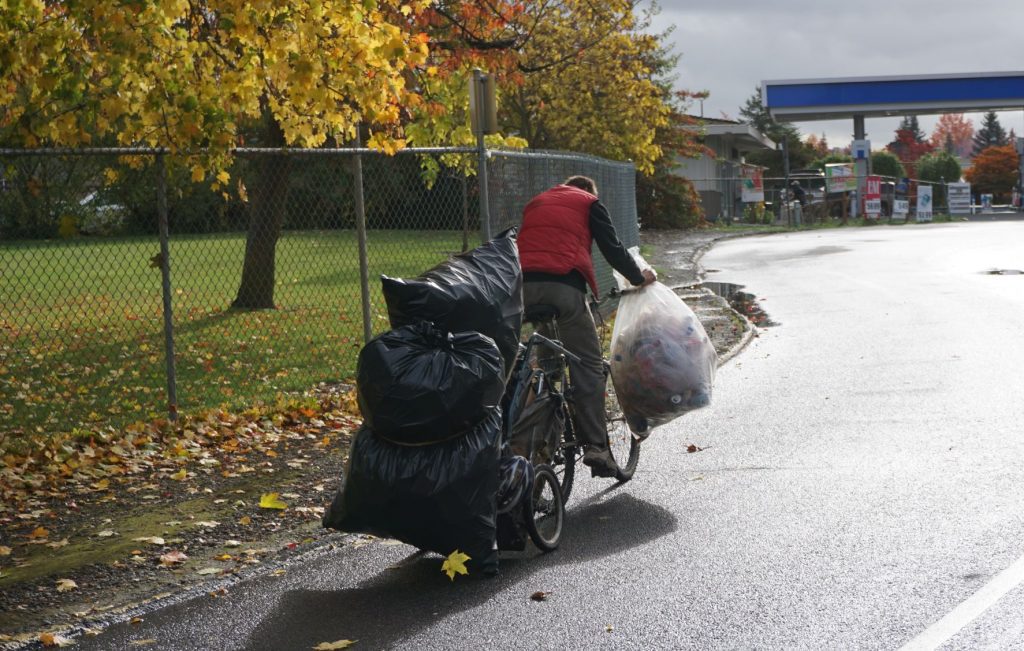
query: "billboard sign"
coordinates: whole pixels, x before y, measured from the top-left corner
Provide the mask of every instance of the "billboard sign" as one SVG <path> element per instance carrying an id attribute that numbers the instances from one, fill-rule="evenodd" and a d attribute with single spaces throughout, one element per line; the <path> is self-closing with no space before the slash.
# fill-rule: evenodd
<path id="1" fill-rule="evenodd" d="M 758 167 L 744 165 L 741 169 L 742 182 L 741 195 L 741 199 L 743 203 L 755 203 L 764 202 L 764 191 L 762 169 Z"/>
<path id="2" fill-rule="evenodd" d="M 857 186 L 857 181 L 852 163 L 825 164 L 825 171 L 827 187 L 828 192 L 840 192 L 856 190 Z"/>
<path id="3" fill-rule="evenodd" d="M 877 219 L 881 212 L 881 177 L 873 175 L 866 176 L 866 182 L 864 198 L 865 216 Z"/>
<path id="4" fill-rule="evenodd" d="M 971 210 L 971 183 L 950 183 L 946 185 L 947 193 L 947 201 L 950 214 L 970 214 Z"/>
<path id="5" fill-rule="evenodd" d="M 916 222 L 931 222 L 933 217 L 932 188 L 930 185 L 919 185 L 917 189 L 917 199 Z"/>

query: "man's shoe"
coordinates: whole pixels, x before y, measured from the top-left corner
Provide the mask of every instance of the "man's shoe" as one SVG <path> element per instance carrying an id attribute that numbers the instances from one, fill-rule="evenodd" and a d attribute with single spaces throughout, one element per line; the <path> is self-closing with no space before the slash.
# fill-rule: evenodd
<path id="1" fill-rule="evenodd" d="M 591 468 L 592 476 L 596 477 L 613 478 L 617 476 L 619 470 L 617 464 L 608 449 L 600 449 L 593 447 L 589 447 L 585 452 L 583 458 L 583 463 Z"/>

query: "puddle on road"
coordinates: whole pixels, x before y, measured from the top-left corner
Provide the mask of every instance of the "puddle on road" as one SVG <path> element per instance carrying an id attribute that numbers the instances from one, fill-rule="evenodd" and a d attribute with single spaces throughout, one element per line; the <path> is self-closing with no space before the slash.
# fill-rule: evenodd
<path id="1" fill-rule="evenodd" d="M 781 325 L 777 322 L 773 321 L 760 305 L 754 294 L 741 291 L 743 286 L 739 284 L 709 281 L 702 283 L 703 287 L 727 299 L 733 309 L 742 314 L 757 327 L 769 327 Z"/>

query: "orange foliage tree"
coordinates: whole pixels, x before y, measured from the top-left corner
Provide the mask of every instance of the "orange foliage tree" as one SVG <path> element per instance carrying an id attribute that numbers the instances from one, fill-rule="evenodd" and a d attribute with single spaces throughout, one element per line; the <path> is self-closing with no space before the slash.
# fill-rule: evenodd
<path id="1" fill-rule="evenodd" d="M 935 150 L 945 150 L 954 155 L 964 159 L 970 156 L 973 146 L 974 128 L 972 123 L 961 114 L 945 114 L 940 116 L 931 135 L 930 141 Z"/>
<path id="2" fill-rule="evenodd" d="M 965 172 L 965 177 L 972 185 L 972 190 L 981 193 L 992 193 L 996 202 L 1004 202 L 1008 200 L 1013 188 L 1017 185 L 1019 178 L 1019 158 L 1013 145 L 987 147 L 974 158 L 973 166 Z"/>

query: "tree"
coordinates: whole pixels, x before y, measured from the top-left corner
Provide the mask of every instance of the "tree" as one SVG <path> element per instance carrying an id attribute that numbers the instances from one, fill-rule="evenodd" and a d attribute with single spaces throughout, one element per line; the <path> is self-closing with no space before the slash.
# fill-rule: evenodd
<path id="1" fill-rule="evenodd" d="M 950 183 L 959 181 L 962 173 L 961 167 L 956 157 L 948 152 L 944 151 L 935 151 L 920 158 L 917 165 L 917 174 L 919 179 L 935 183 Z"/>
<path id="2" fill-rule="evenodd" d="M 254 3 L 237 0 L 127 2 L 30 0 L 6 6 L 0 20 L 0 141 L 28 147 L 47 144 L 75 146 L 99 142 L 168 148 L 173 164 L 188 166 L 195 182 L 213 175 L 215 186 L 227 186 L 230 151 L 246 131 L 253 134 L 249 143 L 273 147 L 294 146 L 317 147 L 328 141 L 351 141 L 360 123 L 369 126 L 369 146 L 390 151 L 401 145 L 402 108 L 416 103 L 419 95 L 405 84 L 408 74 L 426 60 L 428 38 L 413 28 L 413 19 L 430 4 L 425 0 L 385 0 L 373 3 L 334 3 L 326 8 L 320 0 L 298 0 L 288 3 Z M 252 211 L 241 282 L 234 306 L 248 308 L 273 308 L 275 250 L 283 219 L 288 157 L 270 155 L 262 159 L 258 182 L 250 194 Z M 186 159 L 188 151 L 205 153 Z"/>
<path id="3" fill-rule="evenodd" d="M 886 150 L 894 154 L 905 169 L 908 176 L 912 177 L 916 175 L 915 163 L 921 156 L 932 151 L 933 147 L 931 143 L 918 140 L 912 128 L 899 128 L 896 133 L 896 139 L 886 146 Z"/>
<path id="4" fill-rule="evenodd" d="M 999 122 L 998 117 L 995 111 L 989 111 L 983 117 L 981 127 L 974 136 L 973 141 L 973 155 L 977 156 L 984 149 L 995 146 L 1003 146 L 1008 144 L 1007 134 Z"/>
<path id="5" fill-rule="evenodd" d="M 929 140 L 935 149 L 943 149 L 954 155 L 964 159 L 969 158 L 972 152 L 974 132 L 973 124 L 961 114 L 943 114 L 939 118 Z"/>
<path id="6" fill-rule="evenodd" d="M 871 153 L 870 161 L 872 173 L 877 175 L 900 179 L 906 176 L 906 172 L 904 167 L 897 157 L 890 152 L 886 151 L 875 151 Z"/>
<path id="7" fill-rule="evenodd" d="M 749 124 L 778 144 L 785 141 L 790 169 L 807 168 L 815 158 L 815 152 L 804 142 L 798 129 L 790 123 L 778 123 L 773 121 L 761 99 L 760 91 L 755 89 L 754 93 L 748 98 L 739 112 L 743 122 Z M 746 158 L 747 162 L 768 168 L 765 175 L 771 177 L 782 177 L 784 172 L 782 151 L 777 149 L 752 151 Z"/>
<path id="8" fill-rule="evenodd" d="M 807 147 L 816 157 L 821 158 L 829 154 L 830 151 L 825 134 L 822 134 L 820 138 L 814 134 L 809 134 L 806 139 L 805 143 Z"/>
<path id="9" fill-rule="evenodd" d="M 971 183 L 975 192 L 982 193 L 990 193 L 994 195 L 1000 200 L 1006 200 L 1019 181 L 1019 157 L 1012 145 L 991 146 L 983 150 L 975 156 L 972 167 L 966 171 L 964 175 L 967 181 Z"/>

